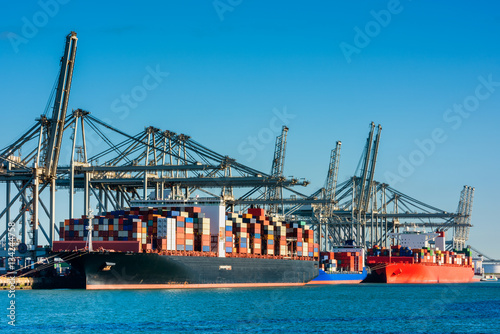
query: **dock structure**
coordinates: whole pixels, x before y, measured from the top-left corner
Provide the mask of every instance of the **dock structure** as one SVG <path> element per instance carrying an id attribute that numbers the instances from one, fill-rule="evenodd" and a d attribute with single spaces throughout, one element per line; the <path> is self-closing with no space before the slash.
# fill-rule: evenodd
<path id="1" fill-rule="evenodd" d="M 75 217 L 75 209 L 86 215 L 94 209 L 103 212 L 128 207 L 137 200 L 181 200 L 199 196 L 210 196 L 223 202 L 228 212 L 243 211 L 253 206 L 265 208 L 273 214 L 307 222 L 315 227 L 315 238 L 320 244 L 320 249 L 326 251 L 349 240 L 354 240 L 358 246 L 370 247 L 376 244 L 387 246 L 390 241 L 389 234 L 406 227 L 416 227 L 432 230 L 453 230 L 453 237 L 448 246 L 460 249 L 466 246 L 470 227 L 474 188 L 465 186 L 456 212 L 449 212 L 424 203 L 393 188 L 388 184 L 375 181 L 375 171 L 382 127 L 371 123 L 359 171 L 345 182 L 337 183 L 340 161 L 340 140 L 331 152 L 325 186 L 308 195 L 296 187 L 306 187 L 310 182 L 304 178 L 284 177 L 285 155 L 289 128 L 285 126 L 277 139 L 270 174 L 245 165 L 226 155 L 219 154 L 184 134 L 149 126 L 135 135 L 128 134 L 94 116 L 90 111 L 78 108 L 68 109 L 78 38 L 74 31 L 66 36 L 59 74 L 46 110 L 25 133 L 0 151 L 0 182 L 7 201 L 0 213 L 1 229 L 0 233 L 1 253 L 5 268 L 9 253 L 17 259 L 28 258 L 34 261 L 46 251 L 59 236 L 55 212 L 67 212 L 67 218 Z M 77 204 L 74 195 L 81 191 L 83 200 Z M 89 150 L 88 138 L 93 138 L 93 149 Z M 67 194 L 56 197 L 56 189 Z M 63 155 L 62 151 L 69 152 L 69 160 Z"/>

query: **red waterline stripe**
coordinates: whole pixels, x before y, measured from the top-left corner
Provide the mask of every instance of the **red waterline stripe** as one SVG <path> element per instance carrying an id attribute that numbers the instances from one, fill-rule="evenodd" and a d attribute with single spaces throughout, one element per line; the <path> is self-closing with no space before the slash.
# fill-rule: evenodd
<path id="1" fill-rule="evenodd" d="M 324 281 L 311 281 L 306 284 L 309 285 L 326 285 L 345 284 L 358 284 L 363 280 L 337 280 L 333 281 L 328 280 Z"/>
<path id="2" fill-rule="evenodd" d="M 227 284 L 109 284 L 91 285 L 87 284 L 86 287 L 87 290 L 104 290 L 127 289 L 177 289 L 200 288 L 232 288 L 255 287 L 271 287 L 294 286 L 302 286 L 306 283 L 229 283 Z"/>

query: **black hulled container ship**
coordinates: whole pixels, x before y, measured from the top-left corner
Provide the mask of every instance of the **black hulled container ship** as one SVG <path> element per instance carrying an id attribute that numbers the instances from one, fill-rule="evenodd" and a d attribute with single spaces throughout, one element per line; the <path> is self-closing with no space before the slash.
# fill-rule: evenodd
<path id="1" fill-rule="evenodd" d="M 249 209 L 247 214 L 227 213 L 218 199 L 195 199 L 174 201 L 143 201 L 143 205 L 124 210 L 106 212 L 99 216 L 65 220 L 60 227 L 64 239 L 54 243 L 53 251 L 70 264 L 73 272 L 82 277 L 83 289 L 153 289 L 176 288 L 208 288 L 286 286 L 304 285 L 318 275 L 318 244 L 314 244 L 313 231 L 308 229 L 304 222 L 285 222 L 273 216 L 268 216 L 263 209 Z M 89 229 L 93 239 L 89 246 Z"/>

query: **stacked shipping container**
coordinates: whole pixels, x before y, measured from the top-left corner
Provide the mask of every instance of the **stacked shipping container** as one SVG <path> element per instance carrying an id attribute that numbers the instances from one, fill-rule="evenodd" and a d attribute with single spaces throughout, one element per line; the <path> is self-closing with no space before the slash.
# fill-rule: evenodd
<path id="1" fill-rule="evenodd" d="M 363 262 L 362 255 L 359 251 L 354 252 L 320 252 L 320 265 L 321 269 L 326 270 L 338 270 L 350 272 L 359 272 L 363 270 Z"/>
<path id="2" fill-rule="evenodd" d="M 266 216 L 264 209 L 254 208 L 250 208 L 247 214 L 228 213 L 226 219 L 225 239 L 226 243 L 226 253 L 237 254 L 248 254 L 274 256 L 280 256 L 319 257 L 319 245 L 314 243 L 314 232 L 306 227 L 304 222 L 287 223 L 282 221 L 276 217 L 270 216 Z"/>
<path id="3" fill-rule="evenodd" d="M 217 235 L 211 236 L 211 221 L 201 211 L 201 207 L 179 207 L 145 208 L 136 207 L 126 210 L 109 212 L 92 219 L 93 241 L 140 241 L 142 251 L 179 251 L 210 252 L 217 249 Z M 315 258 L 319 258 L 319 246 L 314 241 L 314 232 L 306 227 L 305 222 L 286 223 L 275 217 L 266 216 L 264 209 L 249 209 L 247 214 L 227 213 L 224 232 L 225 252 L 236 256 L 245 254 L 288 257 L 293 256 Z M 87 235 L 86 228 L 89 222 L 88 217 L 84 216 L 80 219 L 67 219 L 60 225 L 61 240 L 70 241 L 85 241 Z"/>
<path id="4" fill-rule="evenodd" d="M 450 251 L 445 251 L 437 250 L 427 247 L 416 249 L 410 249 L 407 247 L 402 247 L 399 245 L 391 246 L 391 262 L 420 263 L 459 265 L 472 265 L 472 258 L 467 254 L 467 250 L 462 253 L 457 253 Z M 368 257 L 384 257 L 389 258 L 389 249 L 379 247 L 376 244 L 374 247 L 368 250 Z M 375 259 L 369 259 L 369 263 L 374 263 Z"/>
<path id="5" fill-rule="evenodd" d="M 192 251 L 211 252 L 210 218 L 205 218 L 199 207 L 166 208 L 131 208 L 131 210 L 113 211 L 101 216 L 97 216 L 92 219 L 92 241 L 139 241 L 143 250 L 150 250 L 155 249 L 173 251 Z M 61 240 L 72 241 L 81 241 L 86 240 L 89 220 L 85 215 L 80 219 L 68 219 L 61 223 L 60 230 Z"/>

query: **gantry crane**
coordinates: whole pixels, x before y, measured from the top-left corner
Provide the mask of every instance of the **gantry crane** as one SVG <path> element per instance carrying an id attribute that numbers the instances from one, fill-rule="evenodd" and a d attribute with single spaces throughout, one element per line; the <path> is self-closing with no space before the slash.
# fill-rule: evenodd
<path id="1" fill-rule="evenodd" d="M 274 157 L 271 170 L 271 177 L 275 179 L 280 181 L 284 179 L 283 175 L 284 169 L 285 156 L 287 140 L 287 135 L 289 128 L 283 125 L 281 135 L 276 138 L 276 142 L 275 146 Z M 283 190 L 281 186 L 275 186 L 268 189 L 268 199 L 272 201 L 278 201 L 283 198 Z M 269 212 L 277 213 L 279 205 L 275 203 L 269 204 Z"/>
<path id="2" fill-rule="evenodd" d="M 332 242 L 333 238 L 331 236 L 335 231 L 331 226 L 334 219 L 333 215 L 335 207 L 335 198 L 338 175 L 340 160 L 341 141 L 337 141 L 335 148 L 331 150 L 329 166 L 324 186 L 323 195 L 324 199 L 328 200 L 331 202 L 324 205 L 315 206 L 315 218 L 320 222 L 319 229 L 320 249 L 325 250 L 332 248 L 334 246 Z"/>
<path id="3" fill-rule="evenodd" d="M 468 186 L 464 186 L 463 190 L 462 190 L 458 207 L 457 212 L 460 216 L 455 222 L 453 240 L 452 244 L 452 248 L 456 250 L 462 250 L 466 245 L 466 241 L 468 240 L 469 232 L 471 224 L 471 215 L 475 188 Z"/>
<path id="4" fill-rule="evenodd" d="M 32 257 L 36 258 L 36 251 L 38 244 L 38 232 L 40 228 L 51 245 L 55 237 L 55 196 L 57 175 L 63 135 L 66 125 L 66 117 L 77 47 L 77 36 L 75 32 L 71 32 L 66 37 L 63 55 L 60 61 L 60 69 L 55 90 L 52 95 L 54 97 L 51 119 L 46 116 L 48 110 L 37 120 L 36 124 L 16 141 L 4 149 L 0 154 L 0 159 L 3 164 L 1 180 L 7 183 L 7 204 L 0 217 L 5 216 L 7 222 L 18 222 L 22 217 L 21 244 L 29 243 L 33 251 Z M 37 140 L 38 145 L 23 158 L 15 155 L 31 140 Z M 39 212 L 40 206 L 49 218 L 49 234 L 40 226 Z M 48 209 L 39 196 L 45 188 L 50 188 L 50 204 Z M 19 198 L 22 203 L 18 215 L 12 220 L 10 214 L 11 207 Z M 15 185 L 18 192 L 12 199 L 10 190 L 11 184 Z M 7 235 L 7 229 L 0 237 L 0 239 Z M 27 213 L 32 216 L 29 220 Z"/>
<path id="5" fill-rule="evenodd" d="M 99 212 L 122 208 L 139 199 L 165 199 L 167 189 L 171 198 L 185 198 L 200 192 L 222 199 L 228 210 L 253 204 L 269 205 L 274 213 L 281 207 L 281 213 L 292 219 L 303 218 L 311 223 L 325 223 L 324 233 L 330 246 L 340 244 L 347 239 L 356 239 L 360 245 L 387 244 L 388 234 L 409 223 L 398 221 L 402 219 L 413 220 L 412 225 L 435 228 L 444 226 L 455 229 L 457 242 L 467 239 L 472 203 L 473 188 L 470 188 L 458 213 L 450 213 L 419 201 L 375 180 L 374 175 L 380 139 L 381 125 L 375 135 L 375 124 L 371 122 L 361 174 L 337 185 L 341 142 L 331 152 L 328 173 L 324 187 L 311 195 L 302 194 L 292 187 L 309 185 L 309 181 L 283 177 L 288 128 L 283 126 L 281 135 L 277 137 L 272 168 L 269 174 L 244 165 L 225 155 L 220 154 L 193 140 L 190 136 L 150 126 L 135 135 L 130 135 L 96 118 L 88 111 L 77 109 L 71 113 L 67 112 L 77 42 L 76 33 L 67 35 L 51 118 L 42 115 L 34 126 L 12 144 L 0 151 L 0 181 L 6 184 L 7 206 L 0 214 L 8 222 L 22 222 L 22 242 L 26 241 L 28 215 L 31 215 L 32 246 L 39 245 L 38 238 L 39 206 L 49 219 L 49 233 L 39 226 L 46 239 L 51 243 L 57 232 L 55 225 L 55 187 L 69 189 L 69 217 L 74 217 L 74 191 L 83 190 L 83 214 L 87 214 L 92 205 L 96 205 Z M 73 129 L 69 167 L 59 163 L 64 130 Z M 85 133 L 90 129 L 103 141 L 98 152 L 88 152 Z M 50 206 L 45 205 L 40 195 L 44 189 L 50 189 Z M 20 199 L 19 213 L 13 218 L 10 211 Z M 233 196 L 233 188 L 246 189 L 240 197 Z M 313 208 L 321 207 L 320 219 L 316 218 Z M 11 185 L 16 186 L 17 194 L 11 195 Z M 289 198 L 283 198 L 284 189 L 291 194 Z M 23 156 L 17 153 L 21 148 L 28 153 Z M 77 146 L 77 138 L 81 138 L 82 146 Z M 445 221 L 436 223 L 430 219 L 440 219 Z M 75 159 L 75 154 L 80 151 L 80 157 Z M 35 142 L 34 148 L 27 147 Z M 106 133 L 113 133 L 113 139 Z M 5 238 L 6 230 L 0 238 Z"/>

